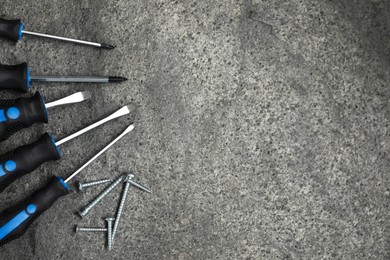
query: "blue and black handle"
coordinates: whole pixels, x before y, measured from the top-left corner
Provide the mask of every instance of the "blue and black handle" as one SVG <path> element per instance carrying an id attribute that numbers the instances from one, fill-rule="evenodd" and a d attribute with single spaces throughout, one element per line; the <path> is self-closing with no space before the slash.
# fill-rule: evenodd
<path id="1" fill-rule="evenodd" d="M 22 63 L 15 65 L 0 65 L 0 90 L 11 90 L 16 91 L 25 92 L 29 91 L 31 79 L 30 70 L 27 63 Z"/>
<path id="2" fill-rule="evenodd" d="M 53 176 L 47 185 L 33 193 L 31 196 L 10 208 L 7 209 L 0 213 L 0 247 L 7 243 L 22 236 L 28 229 L 33 222 L 43 213 L 50 208 L 57 199 L 68 194 L 70 190 L 66 183 L 58 176 Z"/>
<path id="3" fill-rule="evenodd" d="M 23 24 L 20 19 L 10 20 L 8 20 L 0 18 L 0 37 L 16 42 L 22 38 L 23 26 Z"/>
<path id="4" fill-rule="evenodd" d="M 48 115 L 46 107 L 42 97 L 37 91 L 35 95 L 29 98 L 23 98 L 4 100 L 0 100 L 0 141 L 3 141 L 7 139 L 15 133 L 23 128 L 27 128 L 36 123 L 40 122 L 44 123 L 48 123 Z"/>
<path id="5" fill-rule="evenodd" d="M 22 146 L 12 151 L 6 153 L 0 156 L 0 192 L 2 192 L 13 182 L 19 178 L 35 170 L 39 166 L 48 161 L 61 159 L 61 156 L 59 150 L 51 136 L 46 132 L 42 137 L 35 142 L 27 145 Z"/>

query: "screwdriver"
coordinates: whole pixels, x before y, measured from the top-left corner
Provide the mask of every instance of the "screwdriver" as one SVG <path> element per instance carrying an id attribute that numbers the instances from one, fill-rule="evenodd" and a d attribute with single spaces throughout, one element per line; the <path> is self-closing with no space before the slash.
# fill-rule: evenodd
<path id="1" fill-rule="evenodd" d="M 64 138 L 59 141 L 55 141 L 47 132 L 36 141 L 30 144 L 19 147 L 12 151 L 6 153 L 0 156 L 0 192 L 3 192 L 7 186 L 17 179 L 35 170 L 39 166 L 45 162 L 53 160 L 59 160 L 61 157 L 58 146 L 96 127 L 116 118 L 123 116 L 130 113 L 128 106 L 124 106 L 109 116 L 75 133 Z"/>
<path id="2" fill-rule="evenodd" d="M 91 94 L 88 90 L 83 92 L 78 92 L 56 101 L 45 104 L 43 99 L 39 92 L 36 92 L 35 95 L 29 98 L 20 98 L 16 99 L 0 100 L 0 141 L 4 141 L 21 129 L 30 127 L 32 125 L 37 122 L 48 123 L 48 113 L 47 109 L 57 106 L 68 104 L 81 102 L 91 97 Z"/>
<path id="3" fill-rule="evenodd" d="M 28 229 L 31 224 L 44 212 L 50 208 L 57 199 L 70 193 L 70 187 L 66 184 L 83 169 L 128 133 L 133 130 L 134 126 L 131 125 L 126 128 L 126 130 L 115 139 L 74 173 L 64 181 L 61 177 L 53 175 L 46 186 L 36 191 L 29 197 L 17 204 L 7 209 L 0 213 L 0 247 L 7 243 L 22 236 Z"/>
<path id="4" fill-rule="evenodd" d="M 127 78 L 114 76 L 31 76 L 29 67 L 28 67 L 27 63 L 22 63 L 15 65 L 4 65 L 0 64 L 0 90 L 12 90 L 26 92 L 29 90 L 31 81 L 50 82 L 60 82 L 83 83 L 107 83 L 127 81 Z"/>
<path id="5" fill-rule="evenodd" d="M 23 35 L 28 35 L 44 37 L 53 39 L 65 41 L 81 44 L 87 45 L 95 47 L 107 49 L 111 49 L 115 48 L 114 46 L 107 44 L 98 43 L 94 42 L 80 40 L 63 37 L 56 36 L 47 34 L 33 32 L 24 30 L 24 26 L 23 22 L 19 19 L 12 20 L 8 20 L 0 18 L 0 36 L 9 40 L 16 42 L 22 39 Z"/>

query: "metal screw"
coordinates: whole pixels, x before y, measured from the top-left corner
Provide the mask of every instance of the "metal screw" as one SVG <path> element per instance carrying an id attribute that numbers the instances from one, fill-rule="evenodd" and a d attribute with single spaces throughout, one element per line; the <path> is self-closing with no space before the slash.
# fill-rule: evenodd
<path id="1" fill-rule="evenodd" d="M 105 219 L 107 222 L 107 242 L 108 250 L 111 251 L 112 249 L 112 225 L 115 220 L 115 218 L 109 217 Z"/>
<path id="2" fill-rule="evenodd" d="M 82 217 L 86 216 L 92 208 L 96 205 L 111 191 L 120 183 L 122 182 L 125 176 L 126 175 L 122 175 L 114 182 L 108 187 L 98 196 L 88 205 L 78 212 L 78 214 Z"/>
<path id="3" fill-rule="evenodd" d="M 78 185 L 78 190 L 81 191 L 85 188 L 98 185 L 106 183 L 111 181 L 111 180 L 107 178 L 105 179 L 100 180 L 84 183 L 79 182 Z"/>
<path id="4" fill-rule="evenodd" d="M 125 184 L 125 187 L 122 193 L 121 201 L 116 215 L 116 219 L 114 225 L 112 233 L 112 241 L 113 243 L 114 239 L 119 223 L 126 199 L 127 195 L 129 189 L 131 184 L 149 193 L 152 191 L 139 184 L 131 180 L 135 177 L 133 174 L 128 174 L 124 180 Z"/>
<path id="5" fill-rule="evenodd" d="M 85 227 L 80 227 L 76 226 L 76 233 L 83 232 L 107 232 L 107 228 L 101 228 Z"/>

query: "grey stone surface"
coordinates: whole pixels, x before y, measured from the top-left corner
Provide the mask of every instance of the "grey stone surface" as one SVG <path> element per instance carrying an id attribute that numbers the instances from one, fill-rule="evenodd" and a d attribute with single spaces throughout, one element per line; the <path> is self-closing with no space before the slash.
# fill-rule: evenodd
<path id="1" fill-rule="evenodd" d="M 151 195 L 131 189 L 112 253 L 106 251 L 104 234 L 74 234 L 73 226 L 104 226 L 103 217 L 114 214 L 119 201 L 120 189 L 113 193 L 85 219 L 81 220 L 73 213 L 89 202 L 103 187 L 65 196 L 35 223 L 24 237 L 10 243 L 0 249 L 0 259 L 390 259 L 390 253 L 390 153 L 389 130 L 390 2 L 386 0 L 360 0 L 317 1 L 307 0 L 197 1 L 179 0 L 175 1 L 127 0 L 110 1 L 42 0 L 36 1 L 0 0 L 0 16 L 6 18 L 22 18 L 29 30 L 116 44 L 116 50 L 108 51 L 30 37 L 15 45 L 0 39 L 0 62 L 10 64 L 27 61 L 35 74 L 52 75 L 87 74 L 91 75 L 112 74 L 127 76 L 129 80 L 122 85 L 34 84 L 32 90 L 38 90 L 49 101 L 86 88 L 94 93 L 90 102 L 51 110 L 49 125 L 37 125 L 0 144 L 0 153 L 32 141 L 47 130 L 57 138 L 67 135 L 128 103 L 134 104 L 136 109 L 129 119 L 119 119 L 62 146 L 63 160 L 45 164 L 30 175 L 20 179 L 1 195 L 0 208 L 5 208 L 35 190 L 53 174 L 67 176 L 122 131 L 131 120 L 135 123 L 135 130 L 85 170 L 77 179 L 84 181 L 117 176 L 132 170 L 140 182 L 154 191 Z M 19 97 L 17 93 L 2 92 L 2 98 Z"/>

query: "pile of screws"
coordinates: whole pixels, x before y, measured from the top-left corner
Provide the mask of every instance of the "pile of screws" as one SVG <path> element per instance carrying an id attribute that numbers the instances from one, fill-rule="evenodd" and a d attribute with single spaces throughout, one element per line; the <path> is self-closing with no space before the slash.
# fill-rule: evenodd
<path id="1" fill-rule="evenodd" d="M 118 178 L 113 182 L 96 197 L 93 201 L 78 212 L 79 215 L 83 218 L 108 194 L 120 183 L 125 183 L 125 185 L 121 198 L 119 206 L 117 210 L 115 218 L 111 217 L 104 218 L 107 223 L 107 228 L 81 227 L 76 226 L 76 232 L 107 232 L 107 248 L 111 252 L 114 239 L 119 226 L 119 222 L 123 211 L 127 195 L 130 185 L 132 185 L 151 194 L 151 190 L 133 181 L 134 175 L 132 174 L 127 175 L 123 175 Z M 81 191 L 86 188 L 91 187 L 110 182 L 110 179 L 104 179 L 100 180 L 86 183 L 78 183 L 78 190 Z"/>

